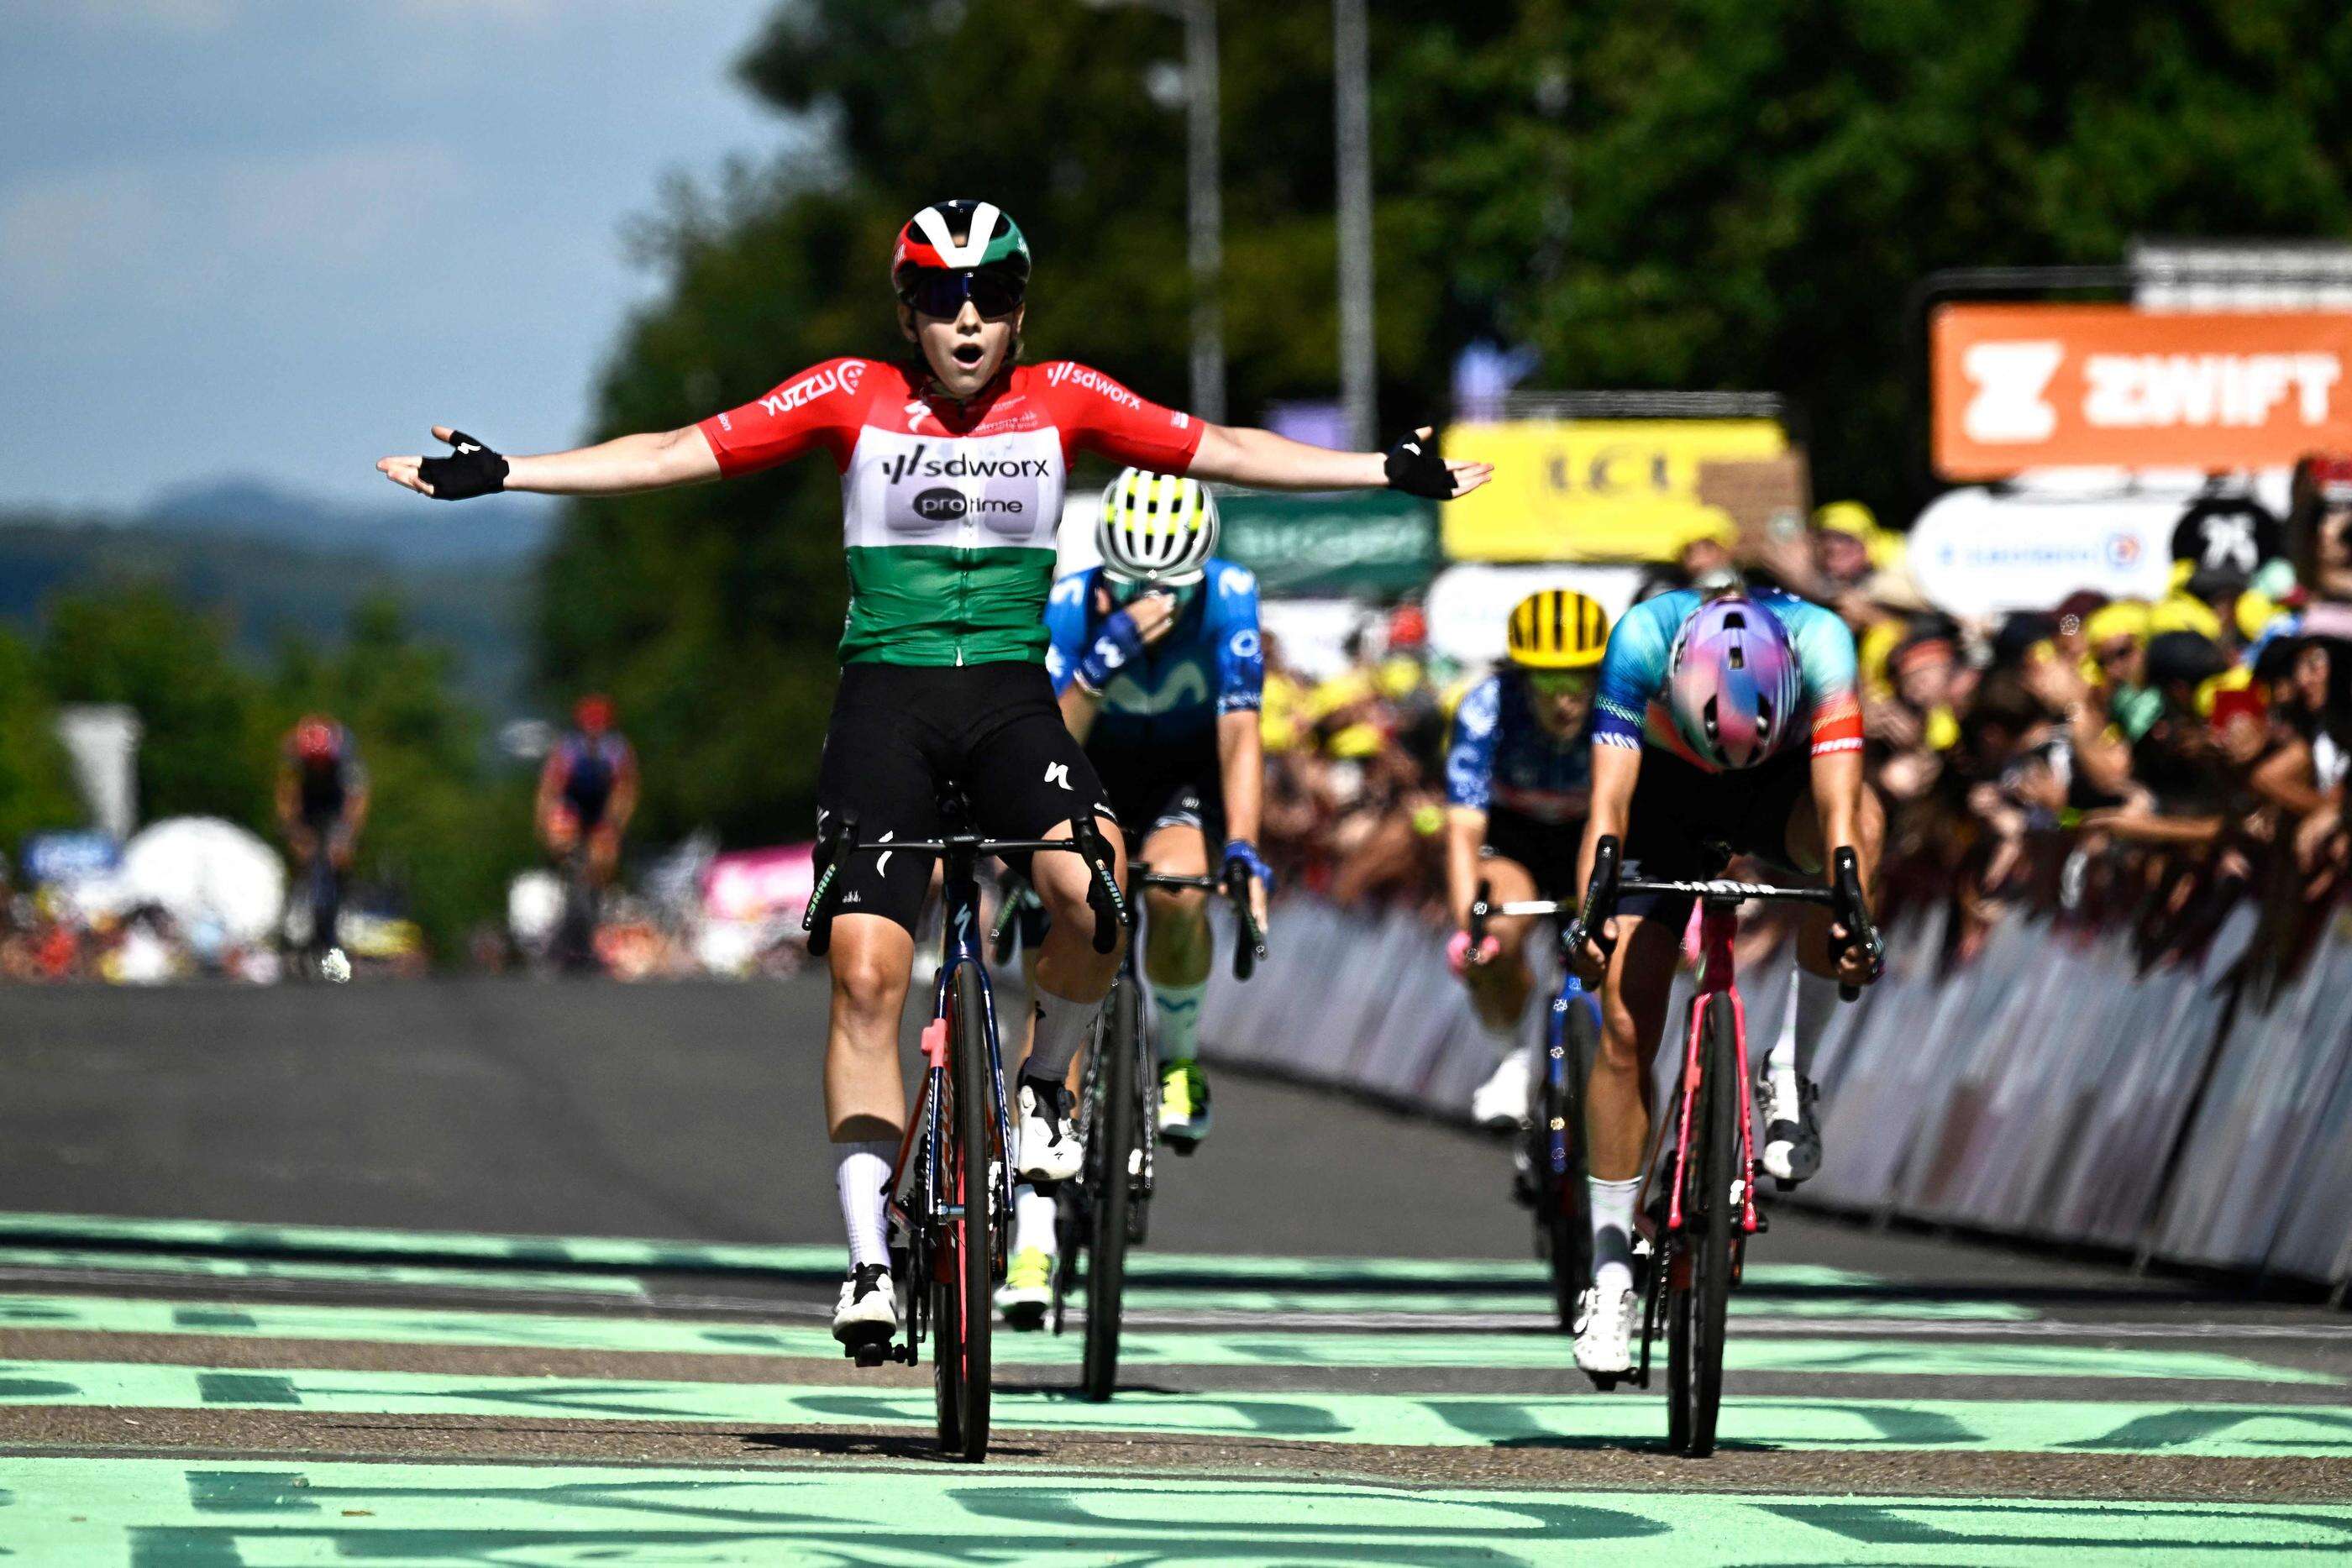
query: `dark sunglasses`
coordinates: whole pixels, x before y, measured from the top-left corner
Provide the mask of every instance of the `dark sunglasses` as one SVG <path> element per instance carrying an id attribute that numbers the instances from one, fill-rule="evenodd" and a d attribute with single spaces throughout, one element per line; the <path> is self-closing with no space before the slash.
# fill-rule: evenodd
<path id="1" fill-rule="evenodd" d="M 968 298 L 982 317 L 992 319 L 1009 315 L 1021 307 L 1025 294 L 1025 283 L 1002 273 L 982 270 L 949 270 L 924 268 L 910 272 L 903 278 L 898 294 L 900 301 L 922 315 L 950 320 L 960 315 L 963 304 Z"/>

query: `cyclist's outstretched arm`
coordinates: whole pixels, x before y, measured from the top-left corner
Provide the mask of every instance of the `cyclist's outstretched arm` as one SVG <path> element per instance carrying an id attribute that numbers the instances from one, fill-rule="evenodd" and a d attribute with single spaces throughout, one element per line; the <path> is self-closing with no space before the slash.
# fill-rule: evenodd
<path id="1" fill-rule="evenodd" d="M 1386 487 L 1390 482 L 1386 454 L 1339 452 L 1297 442 L 1264 429 L 1206 424 L 1187 472 L 1193 478 L 1231 483 L 1257 488 L 1309 490 Z M 1454 477 L 1456 497 L 1479 486 L 1492 475 L 1491 464 L 1448 461 L 1444 465 Z M 1426 439 L 1432 433 L 1424 428 L 1420 435 Z"/>
<path id="2" fill-rule="evenodd" d="M 691 425 L 669 431 L 625 435 L 591 446 L 548 454 L 505 456 L 504 489 L 555 495 L 611 495 L 658 489 L 716 479 L 720 474 L 719 460 L 700 428 Z M 383 457 L 376 466 L 392 481 L 425 496 L 436 494 L 420 471 L 424 459 L 416 455 Z M 458 433 L 449 426 L 434 426 L 435 439 L 449 443 Z"/>

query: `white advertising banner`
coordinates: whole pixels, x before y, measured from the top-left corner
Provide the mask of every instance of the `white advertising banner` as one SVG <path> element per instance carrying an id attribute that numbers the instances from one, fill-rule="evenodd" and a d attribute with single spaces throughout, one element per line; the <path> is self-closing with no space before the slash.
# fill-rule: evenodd
<path id="1" fill-rule="evenodd" d="M 2088 496 L 1997 494 L 1982 487 L 1948 491 L 1922 512 L 1911 533 L 1906 563 L 1923 595 L 1947 613 L 1979 618 L 2025 609 L 2047 609 L 2077 590 L 2092 589 L 2113 597 L 2157 598 L 2168 589 L 2170 535 L 2189 498 L 2182 493 Z"/>

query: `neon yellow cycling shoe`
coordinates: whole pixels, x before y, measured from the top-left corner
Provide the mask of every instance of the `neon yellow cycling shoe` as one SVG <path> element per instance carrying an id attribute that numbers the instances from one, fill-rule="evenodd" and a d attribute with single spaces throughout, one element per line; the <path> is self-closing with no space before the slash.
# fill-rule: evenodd
<path id="1" fill-rule="evenodd" d="M 1208 1135 L 1212 1124 L 1209 1086 L 1204 1073 L 1196 1061 L 1171 1062 L 1163 1068 L 1158 1119 L 1159 1134 L 1179 1153 L 1190 1155 Z"/>
<path id="2" fill-rule="evenodd" d="M 1033 1330 L 1042 1326 L 1052 1300 L 1052 1280 L 1056 1260 L 1054 1255 L 1037 1247 L 1015 1250 L 1009 1260 L 1006 1282 L 996 1293 L 996 1306 L 1007 1325 L 1017 1330 Z"/>

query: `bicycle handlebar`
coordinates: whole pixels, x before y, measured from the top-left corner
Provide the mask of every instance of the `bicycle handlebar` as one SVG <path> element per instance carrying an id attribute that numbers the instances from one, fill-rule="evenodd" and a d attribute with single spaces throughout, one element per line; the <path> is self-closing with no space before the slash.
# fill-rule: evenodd
<path id="1" fill-rule="evenodd" d="M 839 873 L 848 854 L 903 852 L 932 854 L 969 852 L 976 859 L 982 855 L 1067 852 L 1080 853 L 1089 870 L 1088 903 L 1096 916 L 1092 945 L 1099 954 L 1114 950 L 1120 932 L 1131 924 L 1131 915 L 1111 873 L 1113 856 L 1092 814 L 1085 812 L 1074 819 L 1069 839 L 1000 840 L 973 835 L 950 835 L 932 841 L 856 841 L 856 820 L 846 813 L 835 819 L 821 831 L 816 851 L 819 876 L 801 922 L 813 956 L 822 956 L 829 950 L 831 925 L 835 913 Z"/>
<path id="2" fill-rule="evenodd" d="M 1828 887 L 1785 887 L 1726 879 L 1689 881 L 1622 880 L 1621 873 L 1622 847 L 1615 836 L 1603 836 L 1596 847 L 1593 870 L 1580 911 L 1562 927 L 1559 939 L 1562 954 L 1572 963 L 1589 940 L 1609 954 L 1614 944 L 1601 935 L 1621 897 L 1627 894 L 1687 895 L 1713 901 L 1743 902 L 1749 900 L 1812 904 L 1831 908 L 1845 936 L 1833 941 L 1832 959 L 1858 950 L 1867 957 L 1874 980 L 1884 972 L 1884 942 L 1872 921 L 1861 884 L 1858 858 L 1853 848 L 1839 848 L 1832 859 L 1832 884 Z M 1530 904 L 1505 904 L 1488 913 L 1529 914 L 1549 912 Z M 1859 986 L 1841 983 L 1840 998 L 1850 1002 L 1860 996 Z M 1474 905 L 1474 918 L 1485 906 L 1483 883 L 1480 905 Z"/>

